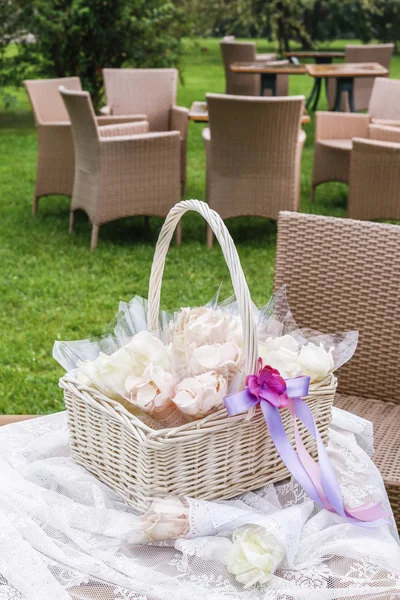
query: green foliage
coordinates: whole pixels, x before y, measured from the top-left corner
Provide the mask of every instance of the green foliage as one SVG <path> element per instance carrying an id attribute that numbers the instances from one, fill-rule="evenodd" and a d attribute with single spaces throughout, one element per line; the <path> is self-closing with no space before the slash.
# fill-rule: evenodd
<path id="1" fill-rule="evenodd" d="M 102 68 L 127 66 L 156 67 L 179 66 L 181 55 L 181 38 L 186 30 L 184 13 L 167 0 L 15 0 L 15 4 L 23 11 L 27 29 L 36 38 L 36 43 L 21 42 L 18 46 L 17 60 L 25 77 L 59 77 L 76 75 L 80 77 L 84 88 L 91 92 L 95 106 L 99 104 L 102 91 Z"/>

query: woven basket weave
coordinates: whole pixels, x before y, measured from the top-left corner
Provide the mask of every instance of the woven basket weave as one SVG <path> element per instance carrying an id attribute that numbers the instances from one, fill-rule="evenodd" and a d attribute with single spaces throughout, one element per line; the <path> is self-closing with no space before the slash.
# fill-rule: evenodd
<path id="1" fill-rule="evenodd" d="M 71 451 L 74 459 L 117 492 L 134 508 L 144 512 L 153 498 L 169 494 L 182 495 L 206 499 L 226 499 L 267 484 L 285 479 L 289 474 L 281 460 L 270 437 L 260 408 L 249 421 L 245 414 L 228 418 L 225 408 L 198 421 L 167 429 L 153 429 L 118 403 L 96 390 L 78 382 L 71 372 L 60 380 L 68 413 Z M 148 326 L 151 331 L 157 332 L 162 278 L 166 256 L 174 230 L 182 215 L 190 209 L 199 212 L 209 224 L 220 244 L 230 272 L 242 322 L 244 337 L 245 373 L 256 373 L 258 346 L 250 296 L 235 246 L 221 218 L 203 202 L 192 200 L 178 203 L 169 213 L 160 234 L 155 253 L 150 280 Z M 325 441 L 336 387 L 336 379 L 332 374 L 324 381 L 310 387 L 310 394 L 305 400 L 311 410 L 323 440 Z M 282 411 L 282 419 L 290 441 L 294 443 L 294 433 L 289 411 Z M 305 446 L 312 455 L 317 454 L 314 439 L 300 426 Z"/>

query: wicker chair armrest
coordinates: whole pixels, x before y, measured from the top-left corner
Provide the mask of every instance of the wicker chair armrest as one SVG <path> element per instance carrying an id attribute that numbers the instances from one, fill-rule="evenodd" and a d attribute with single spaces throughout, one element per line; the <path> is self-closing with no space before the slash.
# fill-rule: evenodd
<path id="1" fill-rule="evenodd" d="M 109 138 L 125 136 L 129 136 L 141 134 L 148 133 L 149 129 L 149 125 L 148 121 L 139 121 L 132 123 L 119 123 L 111 125 L 107 125 L 99 127 L 99 134 L 101 138 Z"/>
<path id="2" fill-rule="evenodd" d="M 100 138 L 100 147 L 110 147 L 113 145 L 118 146 L 126 145 L 130 143 L 140 148 L 140 146 L 152 146 L 156 149 L 157 147 L 168 148 L 166 147 L 172 148 L 176 146 L 180 151 L 180 137 L 178 131 L 174 131 L 170 132 L 151 132 L 142 134 L 128 135 L 124 135 Z"/>
<path id="3" fill-rule="evenodd" d="M 317 111 L 316 114 L 316 128 L 315 137 L 316 141 L 326 139 L 350 139 L 354 137 L 367 137 L 368 133 L 368 126 L 370 122 L 370 117 L 366 114 L 340 113 Z"/>
<path id="4" fill-rule="evenodd" d="M 256 61 L 258 61 L 267 62 L 276 60 L 276 54 L 274 53 L 257 53 L 256 56 Z"/>
<path id="5" fill-rule="evenodd" d="M 369 126 L 368 131 L 368 138 L 372 140 L 377 140 L 398 143 L 400 143 L 400 127 L 392 127 L 377 125 L 374 124 Z"/>
<path id="6" fill-rule="evenodd" d="M 371 160 L 374 165 L 375 165 L 381 154 L 386 155 L 391 154 L 400 156 L 400 143 L 386 141 L 366 139 L 364 138 L 353 138 L 352 154 L 351 159 L 352 163 L 357 159 L 357 155 L 363 162 L 363 167 L 368 169 L 368 160 Z"/>
<path id="7" fill-rule="evenodd" d="M 400 122 L 399 120 L 395 120 L 375 119 L 371 119 L 371 124 L 375 125 L 379 125 L 391 127 L 400 127 Z"/>
<path id="8" fill-rule="evenodd" d="M 185 140 L 187 138 L 188 128 L 188 122 L 189 110 L 185 107 L 175 106 L 171 108 L 171 116 L 170 120 L 171 126 L 171 132 L 176 130 L 180 132 L 181 139 Z"/>
<path id="9" fill-rule="evenodd" d="M 112 115 L 112 107 L 110 106 L 104 106 L 102 107 L 101 107 L 99 112 L 100 112 L 101 115 L 108 116 Z"/>
<path id="10" fill-rule="evenodd" d="M 147 120 L 147 115 L 143 114 L 137 114 L 133 115 L 123 115 L 97 116 L 96 119 L 99 126 L 103 126 L 116 124 L 121 123 L 130 123 L 139 121 L 141 122 Z"/>

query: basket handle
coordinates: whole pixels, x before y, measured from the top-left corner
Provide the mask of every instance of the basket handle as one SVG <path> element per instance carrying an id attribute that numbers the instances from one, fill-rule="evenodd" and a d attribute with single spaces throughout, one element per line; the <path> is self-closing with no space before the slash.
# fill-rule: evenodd
<path id="1" fill-rule="evenodd" d="M 225 260 L 229 269 L 234 290 L 238 304 L 244 337 L 245 374 L 251 374 L 256 372 L 258 356 L 258 344 L 250 294 L 237 251 L 232 238 L 220 216 L 205 203 L 198 200 L 186 200 L 178 203 L 171 209 L 165 220 L 158 239 L 153 260 L 149 284 L 148 307 L 148 327 L 150 331 L 157 331 L 159 326 L 159 315 L 161 288 L 166 256 L 176 226 L 184 213 L 190 210 L 198 212 L 208 223 L 220 244 Z"/>

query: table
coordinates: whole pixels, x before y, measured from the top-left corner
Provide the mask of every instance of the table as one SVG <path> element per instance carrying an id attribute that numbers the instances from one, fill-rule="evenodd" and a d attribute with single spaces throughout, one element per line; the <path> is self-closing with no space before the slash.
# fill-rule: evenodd
<path id="1" fill-rule="evenodd" d="M 309 64 L 305 66 L 308 74 L 318 82 L 317 87 L 317 96 L 313 106 L 314 109 L 318 101 L 322 79 L 336 78 L 337 82 L 336 96 L 335 100 L 334 111 L 340 111 L 341 94 L 345 91 L 349 94 L 349 103 L 351 112 L 355 112 L 354 101 L 354 79 L 361 77 L 375 77 L 388 75 L 388 70 L 378 63 L 343 63 L 341 64 Z M 308 107 L 312 99 L 311 95 L 306 106 Z"/>
<path id="2" fill-rule="evenodd" d="M 350 528 L 316 509 L 316 517 L 308 516 L 310 503 L 293 480 L 277 486 L 270 485 L 241 497 L 242 506 L 287 523 L 285 544 L 290 550 L 290 562 L 277 574 L 274 582 L 246 592 L 225 569 L 224 558 L 230 545 L 229 536 L 200 537 L 160 546 L 135 546 L 128 542 L 139 517 L 113 492 L 72 460 L 68 446 L 67 414 L 59 413 L 0 428 L 0 517 L 1 533 L 0 556 L 0 597 L 72 600 L 153 600 L 157 599 L 192 600 L 261 600 L 266 597 L 276 600 L 285 592 L 287 597 L 314 600 L 350 597 L 366 600 L 378 589 L 380 599 L 399 598 L 400 582 L 400 550 L 394 526 L 376 530 L 363 529 L 361 541 L 359 528 Z M 387 501 L 383 483 L 368 455 L 372 452 L 372 424 L 360 418 L 333 407 L 328 446 L 328 452 L 339 477 L 345 498 L 358 504 L 369 499 Z M 225 502 L 226 511 L 236 511 L 235 505 Z"/>
<path id="3" fill-rule="evenodd" d="M 189 120 L 196 122 L 203 122 L 208 123 L 209 119 L 207 107 L 207 102 L 203 101 L 195 101 L 192 105 L 189 112 Z M 305 108 L 301 121 L 302 125 L 311 123 L 310 116 Z"/>
<path id="4" fill-rule="evenodd" d="M 266 89 L 271 90 L 272 95 L 276 96 L 276 76 L 280 74 L 306 74 L 306 70 L 305 65 L 296 65 L 292 64 L 278 65 L 272 65 L 267 63 L 255 62 L 235 62 L 230 65 L 230 69 L 235 73 L 242 74 L 261 74 L 260 96 L 263 96 Z"/>

